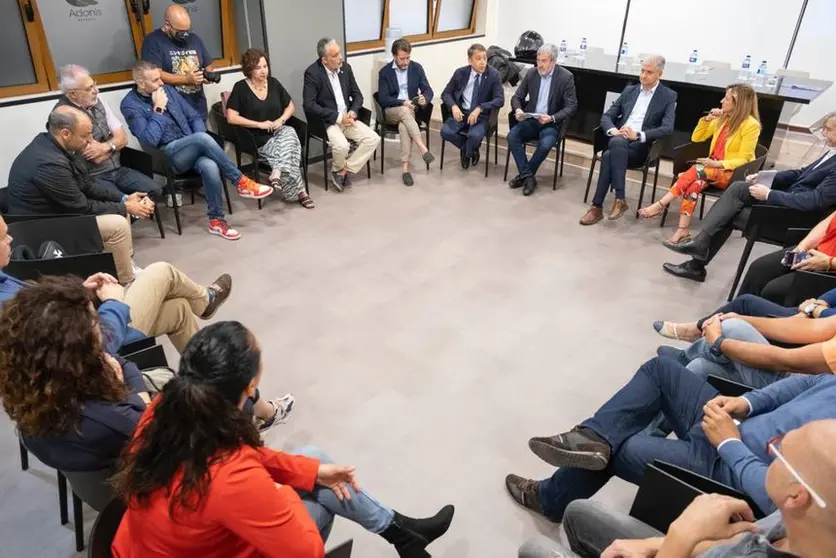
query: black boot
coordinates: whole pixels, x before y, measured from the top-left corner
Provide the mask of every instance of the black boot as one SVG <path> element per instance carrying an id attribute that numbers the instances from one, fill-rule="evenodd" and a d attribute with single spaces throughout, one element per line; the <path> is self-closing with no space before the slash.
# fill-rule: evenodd
<path id="1" fill-rule="evenodd" d="M 454 509 L 453 505 L 446 505 L 434 516 L 429 518 L 415 519 L 407 517 L 395 512 L 393 520 L 389 527 L 380 534 L 383 538 L 395 546 L 400 558 L 431 558 L 424 548 L 441 536 L 447 531 L 453 519 Z"/>

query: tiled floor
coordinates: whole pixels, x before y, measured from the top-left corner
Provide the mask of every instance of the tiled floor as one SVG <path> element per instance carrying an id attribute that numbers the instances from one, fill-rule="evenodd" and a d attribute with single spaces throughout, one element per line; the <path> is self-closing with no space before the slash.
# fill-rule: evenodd
<path id="1" fill-rule="evenodd" d="M 502 480 L 507 472 L 544 477 L 551 469 L 527 451 L 529 436 L 554 434 L 582 420 L 629 378 L 661 341 L 651 328 L 653 319 L 687 319 L 712 309 L 724 300 L 743 244 L 737 235 L 715 260 L 704 285 L 675 279 L 662 272 L 663 261 L 681 261 L 659 243 L 672 229 L 660 230 L 657 222 L 636 222 L 632 216 L 588 228 L 578 226 L 587 167 L 568 164 L 557 192 L 543 187 L 528 199 L 501 184 L 501 167 L 463 172 L 449 149 L 445 170 L 416 171 L 414 188 L 402 187 L 396 161 L 389 161 L 386 175 L 357 179 L 355 188 L 342 194 L 322 191 L 322 176 L 311 174 L 312 194 L 319 205 L 314 212 L 269 199 L 263 211 L 239 199 L 230 220 L 244 237 L 234 244 L 204 233 L 203 205 L 185 208 L 185 235 L 173 233 L 173 216 L 168 211 L 169 238 L 161 240 L 150 222 L 135 227 L 136 259 L 143 265 L 160 259 L 173 262 L 199 281 L 207 282 L 224 271 L 234 275 L 234 293 L 216 319 L 241 319 L 263 343 L 266 369 L 263 392 L 293 391 L 298 402 L 289 424 L 271 432 L 270 445 L 287 449 L 311 442 L 324 447 L 339 461 L 356 464 L 362 486 L 398 510 L 415 515 L 430 514 L 448 501 L 458 506 L 451 532 L 430 549 L 437 558 L 515 557 L 517 545 L 534 532 L 556 533 L 555 528 L 515 506 L 505 493 Z M 20 471 L 13 428 L 4 413 L 0 415 L 0 557 L 75 557 L 71 526 L 59 527 L 54 475 L 36 462 L 28 472 Z M 392 558 L 395 552 L 380 539 L 339 520 L 331 542 L 355 537 L 357 558 Z M 635 488 L 615 480 L 598 497 L 618 509 L 628 509 Z M 89 509 L 86 518 L 88 533 L 95 515 Z M 549 183 L 551 167 L 540 172 Z"/>

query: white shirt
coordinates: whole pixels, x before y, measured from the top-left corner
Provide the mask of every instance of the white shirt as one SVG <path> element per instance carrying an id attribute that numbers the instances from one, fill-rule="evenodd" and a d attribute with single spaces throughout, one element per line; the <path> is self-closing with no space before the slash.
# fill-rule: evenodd
<path id="1" fill-rule="evenodd" d="M 409 100 L 408 91 L 408 67 L 402 70 L 398 67 L 396 62 L 393 61 L 392 68 L 394 69 L 399 89 L 398 99 L 404 101 Z"/>
<path id="2" fill-rule="evenodd" d="M 630 127 L 639 133 L 639 139 L 643 144 L 645 141 L 645 135 L 642 131 L 643 122 L 645 118 L 649 105 L 660 82 L 658 82 L 648 91 L 641 87 L 633 108 L 624 125 L 626 127 Z M 611 135 L 610 130 L 607 134 Z"/>
<path id="3" fill-rule="evenodd" d="M 470 76 L 467 84 L 462 93 L 462 109 L 466 111 L 471 110 L 472 98 L 473 91 L 475 87 L 475 83 L 478 76 L 481 76 L 475 70 L 471 70 Z"/>
<path id="4" fill-rule="evenodd" d="M 325 69 L 335 97 L 338 111 L 337 123 L 341 123 L 343 115 L 347 112 L 347 106 L 346 106 L 339 78 L 339 69 L 333 72 L 327 68 Z"/>
<path id="5" fill-rule="evenodd" d="M 813 168 L 814 169 L 819 167 L 820 166 L 836 154 L 836 147 L 834 147 L 829 149 L 829 150 L 820 160 Z"/>

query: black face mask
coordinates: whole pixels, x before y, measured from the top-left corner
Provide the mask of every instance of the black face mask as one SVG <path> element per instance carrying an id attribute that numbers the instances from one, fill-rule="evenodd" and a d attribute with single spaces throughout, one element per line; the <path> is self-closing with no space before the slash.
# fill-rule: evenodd
<path id="1" fill-rule="evenodd" d="M 172 41 L 182 46 L 186 45 L 188 39 L 190 35 L 190 31 L 173 31 L 171 37 Z"/>

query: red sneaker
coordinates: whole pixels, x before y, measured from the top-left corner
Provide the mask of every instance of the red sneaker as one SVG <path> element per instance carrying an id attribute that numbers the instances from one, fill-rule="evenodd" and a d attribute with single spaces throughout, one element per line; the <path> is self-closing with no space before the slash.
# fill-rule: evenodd
<path id="1" fill-rule="evenodd" d="M 246 176 L 242 176 L 237 185 L 238 194 L 242 197 L 252 199 L 261 199 L 265 198 L 273 193 L 274 189 L 270 186 L 259 184 L 252 180 Z"/>
<path id="2" fill-rule="evenodd" d="M 240 233 L 234 229 L 230 227 L 226 221 L 222 219 L 213 219 L 209 221 L 208 230 L 211 234 L 219 235 L 228 240 L 236 240 L 240 238 Z"/>

